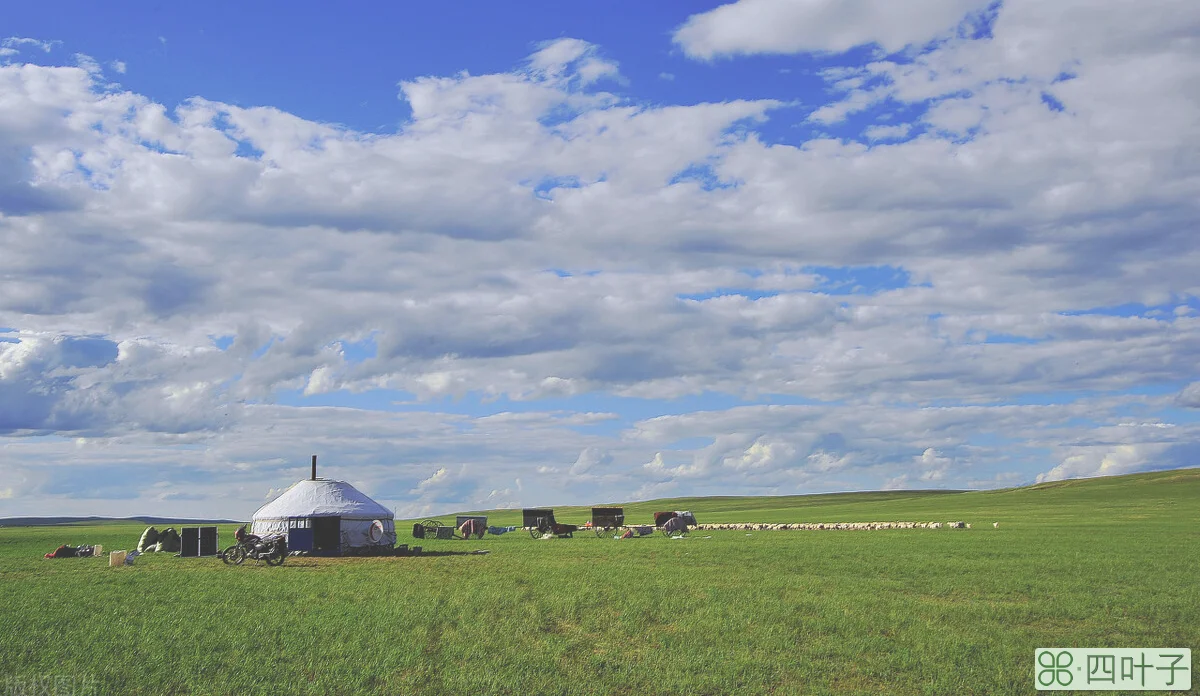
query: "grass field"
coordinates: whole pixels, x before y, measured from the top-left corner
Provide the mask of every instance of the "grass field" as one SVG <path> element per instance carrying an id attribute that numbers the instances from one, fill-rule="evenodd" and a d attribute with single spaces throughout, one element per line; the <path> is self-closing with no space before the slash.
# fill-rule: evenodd
<path id="1" fill-rule="evenodd" d="M 1200 468 L 989 492 L 848 494 L 806 497 L 681 499 L 626 506 L 629 521 L 648 520 L 655 509 L 692 509 L 701 522 L 968 521 L 973 530 L 710 532 L 676 540 L 654 537 L 621 541 L 581 534 L 572 539 L 536 540 L 521 532 L 480 540 L 414 542 L 399 521 L 400 542 L 420 543 L 428 553 L 417 558 L 292 559 L 279 569 L 253 563 L 229 568 L 217 560 L 145 555 L 132 567 L 109 569 L 106 559 L 42 560 L 58 544 L 102 543 L 109 550 L 135 547 L 140 524 L 0 529 L 0 687 L 37 675 L 66 675 L 104 694 L 1033 694 L 1033 650 L 1038 647 L 1200 647 Z M 585 509 L 556 508 L 559 522 L 584 522 Z M 519 512 L 492 513 L 492 524 L 519 524 Z M 488 555 L 459 554 L 487 548 Z"/>

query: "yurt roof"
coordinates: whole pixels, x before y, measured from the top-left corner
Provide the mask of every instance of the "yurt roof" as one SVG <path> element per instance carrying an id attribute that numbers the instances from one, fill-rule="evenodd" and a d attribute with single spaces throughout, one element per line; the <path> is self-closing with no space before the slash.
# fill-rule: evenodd
<path id="1" fill-rule="evenodd" d="M 346 482 L 319 478 L 302 480 L 293 485 L 276 498 L 259 509 L 254 515 L 254 519 L 279 519 L 297 517 L 328 516 L 365 519 L 393 519 L 393 513 Z"/>

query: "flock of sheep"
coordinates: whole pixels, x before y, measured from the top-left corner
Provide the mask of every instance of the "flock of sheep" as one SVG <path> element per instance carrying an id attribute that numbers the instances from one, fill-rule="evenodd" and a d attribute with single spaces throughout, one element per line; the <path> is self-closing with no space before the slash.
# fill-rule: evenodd
<path id="1" fill-rule="evenodd" d="M 960 521 L 950 522 L 877 522 L 807 523 L 780 524 L 764 523 L 733 523 L 701 524 L 693 527 L 698 530 L 730 530 L 753 531 L 776 530 L 868 530 L 891 529 L 939 529 L 944 527 L 958 529 L 971 529 L 971 524 Z M 993 527 L 998 527 L 998 523 L 993 523 Z"/>

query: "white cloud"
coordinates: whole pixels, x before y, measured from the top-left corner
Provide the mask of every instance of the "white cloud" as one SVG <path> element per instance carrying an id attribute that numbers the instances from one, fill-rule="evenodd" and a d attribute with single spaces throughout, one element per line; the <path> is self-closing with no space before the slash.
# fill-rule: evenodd
<path id="1" fill-rule="evenodd" d="M 0 334 L 0 430 L 14 462 L 64 472 L 53 483 L 0 481 L 13 494 L 3 511 L 61 503 L 106 511 L 153 505 L 196 471 L 237 480 L 224 514 L 236 516 L 296 477 L 297 441 L 339 455 L 332 465 L 373 495 L 415 514 L 505 503 L 549 504 L 682 493 L 804 492 L 897 486 L 1013 485 L 1051 469 L 1063 476 L 1185 463 L 1197 427 L 1183 420 L 1166 429 L 1165 408 L 1194 405 L 1200 257 L 1192 236 L 1200 194 L 1197 164 L 1196 47 L 1183 37 L 1196 18 L 1185 6 L 1171 18 L 1121 8 L 1080 16 L 1078 6 L 1010 3 L 1000 8 L 991 38 L 948 40 L 921 54 L 828 72 L 837 100 L 794 118 L 838 118 L 870 104 L 933 105 L 916 127 L 890 119 L 864 128 L 866 142 L 821 136 L 797 146 L 766 144 L 757 134 L 765 120 L 790 118 L 775 100 L 649 106 L 595 87 L 620 74 L 595 46 L 571 39 L 546 43 L 510 73 L 409 78 L 399 88 L 414 117 L 396 133 L 367 133 L 310 121 L 271 107 L 248 109 L 198 98 L 172 108 L 103 82 L 85 66 L 0 66 L 0 166 L 13 175 L 0 184 L 0 326 L 16 329 Z M 1081 310 L 1139 302 L 1166 308 L 1156 314 L 1113 316 Z M 872 288 L 870 266 L 902 267 L 909 280 Z M 140 485 L 143 468 L 173 460 L 162 491 Z M 509 400 L 488 418 L 454 414 L 472 400 Z M 362 408 L 296 408 L 306 395 L 329 395 Z M 636 418 L 597 398 L 674 415 Z M 1172 397 L 1124 395 L 1145 385 L 1174 385 Z M 1075 396 L 1067 404 L 1034 405 L 1046 391 Z M 806 406 L 728 405 L 768 397 Z M 202 501 L 171 500 L 202 515 Z M 1043 90 L 1064 106 L 1049 109 Z"/>
<path id="2" fill-rule="evenodd" d="M 666 462 L 662 452 L 656 452 L 651 460 L 642 466 L 651 475 L 669 480 L 681 477 L 694 477 L 707 472 L 699 461 L 692 464 L 679 464 L 675 466 L 669 466 Z"/>
<path id="3" fill-rule="evenodd" d="M 597 448 L 589 447 L 582 450 L 574 463 L 570 466 L 569 473 L 573 476 L 577 476 L 594 472 L 599 467 L 611 464 L 613 460 L 611 455 Z"/>
<path id="4" fill-rule="evenodd" d="M 42 40 L 25 37 L 8 37 L 0 40 L 0 46 L 3 50 L 0 55 L 15 55 L 24 47 L 39 49 L 44 53 L 49 53 L 56 45 L 60 45 L 62 41 L 54 40 Z"/>
<path id="5" fill-rule="evenodd" d="M 1200 381 L 1189 383 L 1178 395 L 1176 399 L 1177 405 L 1193 408 L 1200 408 Z"/>
<path id="6" fill-rule="evenodd" d="M 436 470 L 432 475 L 418 483 L 417 490 L 426 490 L 438 487 L 443 485 L 450 480 L 451 477 L 446 468 L 443 467 Z"/>
<path id="7" fill-rule="evenodd" d="M 725 457 L 724 462 L 725 466 L 737 471 L 749 473 L 757 471 L 771 471 L 787 465 L 791 462 L 795 455 L 795 450 L 789 443 L 772 438 L 758 437 L 752 444 L 739 454 Z M 810 463 L 823 452 L 809 456 Z M 818 466 L 823 465 L 824 461 L 820 459 Z"/>
<path id="8" fill-rule="evenodd" d="M 116 73 L 121 74 L 125 74 L 127 69 L 127 65 L 124 61 L 114 60 L 109 63 L 109 65 Z"/>
<path id="9" fill-rule="evenodd" d="M 915 2 L 897 3 L 886 0 L 738 0 L 709 11 L 691 16 L 674 34 L 674 40 L 690 57 L 704 59 L 743 54 L 820 52 L 844 52 L 857 46 L 877 44 L 890 54 L 912 44 L 922 44 L 940 35 L 949 33 L 971 13 L 985 9 L 988 3 L 984 0 L 919 0 Z"/>
<path id="10" fill-rule="evenodd" d="M 93 75 L 98 75 L 102 73 L 102 69 L 100 65 L 95 59 L 88 55 L 80 53 L 76 53 L 74 57 L 76 65 Z"/>
<path id="11" fill-rule="evenodd" d="M 943 456 L 934 448 L 928 448 L 915 460 L 920 472 L 919 477 L 920 481 L 939 481 L 945 478 L 950 468 L 953 464 L 953 460 Z"/>
<path id="12" fill-rule="evenodd" d="M 823 474 L 841 469 L 852 463 L 852 459 L 848 456 L 842 455 L 842 456 L 819 450 L 808 455 L 807 460 L 807 468 L 811 471 Z"/>
<path id="13" fill-rule="evenodd" d="M 1035 478 L 1038 483 L 1057 481 L 1068 479 L 1125 474 L 1160 468 L 1161 465 L 1154 460 L 1166 450 L 1165 445 L 1143 444 L 1119 445 L 1111 448 L 1099 447 L 1089 448 L 1083 452 L 1066 457 L 1060 464 Z"/>
<path id="14" fill-rule="evenodd" d="M 581 84 L 587 85 L 603 78 L 619 78 L 618 63 L 601 57 L 597 47 L 579 39 L 564 38 L 540 44 L 537 51 L 529 57 L 529 64 L 534 74 L 552 80 L 559 80 L 569 75 L 577 77 Z"/>
<path id="15" fill-rule="evenodd" d="M 865 131 L 866 137 L 871 140 L 896 140 L 905 138 L 910 132 L 912 128 L 911 124 L 905 123 L 901 124 L 870 126 Z"/>
<path id="16" fill-rule="evenodd" d="M 311 395 L 327 393 L 336 389 L 336 380 L 332 375 L 332 371 L 328 365 L 323 365 L 314 369 L 304 390 L 304 395 Z"/>

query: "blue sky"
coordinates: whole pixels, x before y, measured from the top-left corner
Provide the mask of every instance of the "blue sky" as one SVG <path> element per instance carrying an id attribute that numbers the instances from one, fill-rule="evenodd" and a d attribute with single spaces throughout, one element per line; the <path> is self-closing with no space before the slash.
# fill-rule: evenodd
<path id="1" fill-rule="evenodd" d="M 692 494 L 781 494 L 890 488 L 984 488 L 1194 465 L 1200 408 L 1196 162 L 1178 155 L 1200 146 L 1196 46 L 1175 38 L 1200 26 L 1200 12 L 1184 1 L 1149 19 L 1118 3 L 1099 12 L 1043 3 L 924 0 L 911 4 L 742 0 L 730 3 L 471 3 L 377 6 L 352 14 L 312 2 L 279 9 L 234 5 L 14 6 L 0 29 L 0 445 L 0 514 L 181 514 L 243 517 L 306 471 L 308 454 L 406 516 L 481 507 L 608 502 Z"/>
<path id="2" fill-rule="evenodd" d="M 720 5 L 714 2 L 685 4 L 622 2 L 594 8 L 553 2 L 525 2 L 519 9 L 497 3 L 473 1 L 453 4 L 399 5 L 377 4 L 350 15 L 325 3 L 296 3 L 287 8 L 226 6 L 171 7 L 150 2 L 118 15 L 96 5 L 77 3 L 69 13 L 51 12 L 34 4 L 20 5 L 7 14 L 6 29 L 15 36 L 56 37 L 63 51 L 86 53 L 101 62 L 120 61 L 137 68 L 122 76 L 122 86 L 171 106 L 194 96 L 242 106 L 269 105 L 311 120 L 341 124 L 365 132 L 396 132 L 410 115 L 406 104 L 396 98 L 396 83 L 403 79 L 424 75 L 489 74 L 507 71 L 540 42 L 573 37 L 595 44 L 622 65 L 622 94 L 642 103 L 687 104 L 727 99 L 729 86 L 737 84 L 740 98 L 818 99 L 825 86 L 814 70 L 837 60 L 756 57 L 747 61 L 710 64 L 689 60 L 671 41 L 672 30 L 692 15 Z"/>

